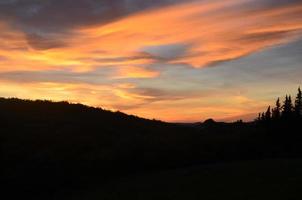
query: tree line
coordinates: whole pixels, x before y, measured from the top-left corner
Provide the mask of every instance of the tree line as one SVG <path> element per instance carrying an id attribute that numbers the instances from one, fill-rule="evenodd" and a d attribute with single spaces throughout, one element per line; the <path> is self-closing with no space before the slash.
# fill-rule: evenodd
<path id="1" fill-rule="evenodd" d="M 255 120 L 258 122 L 263 122 L 278 121 L 301 120 L 302 118 L 302 94 L 301 89 L 299 86 L 298 91 L 298 92 L 293 103 L 291 95 L 286 95 L 284 100 L 281 106 L 280 98 L 276 99 L 275 107 L 268 106 L 267 110 L 264 112 L 258 114 L 258 118 Z"/>

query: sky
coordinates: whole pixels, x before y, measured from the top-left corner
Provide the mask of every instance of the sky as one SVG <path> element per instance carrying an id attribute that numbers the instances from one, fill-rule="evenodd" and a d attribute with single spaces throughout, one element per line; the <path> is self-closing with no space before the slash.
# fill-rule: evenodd
<path id="1" fill-rule="evenodd" d="M 269 105 L 273 105 L 277 97 L 283 98 L 286 93 L 295 95 L 298 86 L 302 84 L 302 0 L 296 0 L 83 0 L 0 0 L 0 96 L 30 99 L 42 99 L 80 103 L 135 115 L 142 117 L 173 122 L 194 122 L 212 118 L 219 121 L 252 120 Z"/>

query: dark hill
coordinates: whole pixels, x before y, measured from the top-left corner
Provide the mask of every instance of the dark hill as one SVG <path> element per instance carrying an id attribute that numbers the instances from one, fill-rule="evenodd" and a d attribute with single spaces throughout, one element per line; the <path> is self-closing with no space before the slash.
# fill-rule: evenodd
<path id="1" fill-rule="evenodd" d="M 33 188 L 44 193 L 44 189 L 71 187 L 85 181 L 91 182 L 125 173 L 166 166 L 174 166 L 180 162 L 185 163 L 192 159 L 187 159 L 192 143 L 192 135 L 197 134 L 197 131 L 183 126 L 175 125 L 153 120 L 149 120 L 127 115 L 119 112 L 112 112 L 97 108 L 88 107 L 80 104 L 70 104 L 66 102 L 35 101 L 15 99 L 8 99 L 0 98 L 0 112 L 1 132 L 0 136 L 1 152 L 1 164 L 4 174 L 3 178 L 11 188 L 22 185 L 22 189 L 28 192 Z"/>
<path id="2" fill-rule="evenodd" d="M 195 126 L 182 124 L 173 124 L 131 116 L 118 112 L 112 112 L 97 108 L 89 107 L 79 104 L 70 104 L 66 102 L 35 101 L 15 99 L 8 99 L 0 98 L 0 114 L 1 176 L 5 186 L 3 189 L 13 195 L 25 195 L 32 198 L 52 199 L 52 195 L 56 194 L 61 191 L 79 190 L 109 179 L 131 173 L 159 170 L 208 163 L 216 163 L 255 159 L 301 157 L 301 136 L 297 134 L 291 134 L 291 130 L 286 125 L 279 127 L 253 123 L 221 123 L 209 122 Z"/>

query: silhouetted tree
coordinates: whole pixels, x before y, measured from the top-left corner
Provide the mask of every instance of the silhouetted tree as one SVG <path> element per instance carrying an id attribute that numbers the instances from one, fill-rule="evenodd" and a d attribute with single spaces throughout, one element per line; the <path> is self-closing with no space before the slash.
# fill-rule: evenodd
<path id="1" fill-rule="evenodd" d="M 278 98 L 276 102 L 276 107 L 272 109 L 272 118 L 276 120 L 280 118 L 281 114 L 279 113 L 281 113 L 281 109 L 280 98 Z"/>
<path id="2" fill-rule="evenodd" d="M 299 86 L 298 91 L 294 103 L 293 103 L 290 95 L 286 95 L 282 107 L 280 104 L 280 98 L 277 99 L 274 108 L 271 108 L 270 105 L 266 111 L 267 112 L 260 113 L 258 114 L 258 118 L 254 121 L 259 122 L 266 122 L 270 121 L 275 122 L 277 121 L 284 125 L 285 124 L 284 122 L 288 123 L 290 122 L 292 126 L 291 127 L 298 125 L 297 120 L 298 118 L 299 120 L 298 121 L 302 119 L 302 92 L 300 87 Z"/>
<path id="3" fill-rule="evenodd" d="M 258 113 L 258 116 L 256 120 L 254 121 L 259 122 L 261 121 L 261 113 Z"/>
<path id="4" fill-rule="evenodd" d="M 270 121 L 271 119 L 271 107 L 269 106 L 265 114 L 265 119 L 266 121 Z"/>
<path id="5" fill-rule="evenodd" d="M 293 105 L 292 103 L 291 96 L 286 95 L 285 102 L 284 100 L 284 105 L 281 107 L 283 108 L 282 112 L 282 116 L 284 119 L 288 119 L 291 118 L 293 109 Z"/>
<path id="6" fill-rule="evenodd" d="M 302 116 L 302 93 L 300 88 L 299 86 L 298 91 L 295 101 L 295 105 L 294 108 L 295 116 L 299 118 Z"/>
<path id="7" fill-rule="evenodd" d="M 266 117 L 265 119 L 265 114 L 266 113 L 262 112 L 261 117 L 261 121 L 265 121 Z"/>

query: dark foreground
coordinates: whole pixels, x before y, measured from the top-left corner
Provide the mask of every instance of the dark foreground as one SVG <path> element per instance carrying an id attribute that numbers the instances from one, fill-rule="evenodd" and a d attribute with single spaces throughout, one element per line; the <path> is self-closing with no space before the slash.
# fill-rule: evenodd
<path id="1" fill-rule="evenodd" d="M 55 103 L 47 101 L 30 101 L 15 99 L 0 99 L 0 159 L 2 190 L 1 195 L 7 199 L 95 199 L 232 199 L 302 199 L 302 195 L 300 191 L 302 176 L 302 143 L 301 118 L 260 121 L 256 123 L 219 123 L 209 120 L 205 123 L 201 123 L 185 125 L 173 124 L 152 120 L 148 120 L 120 113 L 64 102 Z"/>
<path id="2" fill-rule="evenodd" d="M 266 160 L 234 162 L 230 163 L 204 165 L 150 173 L 131 175 L 109 181 L 86 190 L 78 191 L 73 194 L 57 194 L 58 199 L 62 198 L 65 199 L 84 200 L 89 199 L 93 200 L 100 199 L 124 199 L 165 200 L 169 199 L 173 200 L 194 199 L 216 200 L 225 199 L 266 200 L 270 199 L 279 200 L 292 199 L 301 199 L 302 195 L 302 160 L 293 159 L 291 160 Z"/>

